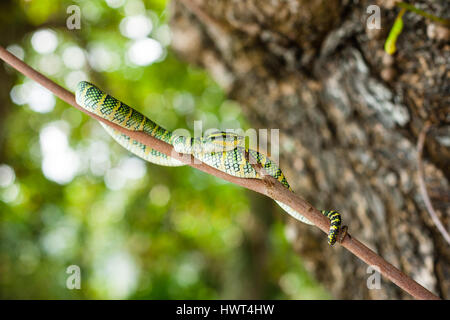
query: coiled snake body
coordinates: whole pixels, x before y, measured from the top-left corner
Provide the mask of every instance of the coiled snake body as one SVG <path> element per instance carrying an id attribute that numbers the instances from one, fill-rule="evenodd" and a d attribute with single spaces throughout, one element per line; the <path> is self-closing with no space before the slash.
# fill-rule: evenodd
<path id="1" fill-rule="evenodd" d="M 202 138 L 193 138 L 175 135 L 157 124 L 129 106 L 102 91 L 91 83 L 83 81 L 78 84 L 76 91 L 76 100 L 79 105 L 89 111 L 132 131 L 142 131 L 156 138 L 173 145 L 175 150 L 180 153 L 191 154 L 204 163 L 228 174 L 243 178 L 262 178 L 249 161 L 250 157 L 269 175 L 281 182 L 285 187 L 292 191 L 284 175 L 279 167 L 265 155 L 259 152 L 243 146 L 243 137 L 228 133 L 216 132 Z M 139 157 L 156 164 L 168 166 L 181 166 L 183 163 L 157 151 L 101 123 L 108 133 L 122 146 Z M 327 211 L 323 210 L 322 213 L 331 220 L 330 230 L 328 236 L 328 242 L 331 246 L 336 242 L 341 223 L 341 215 L 335 211 Z M 294 210 L 283 203 L 276 201 L 282 208 L 294 218 L 307 224 L 311 224 L 311 222 Z"/>

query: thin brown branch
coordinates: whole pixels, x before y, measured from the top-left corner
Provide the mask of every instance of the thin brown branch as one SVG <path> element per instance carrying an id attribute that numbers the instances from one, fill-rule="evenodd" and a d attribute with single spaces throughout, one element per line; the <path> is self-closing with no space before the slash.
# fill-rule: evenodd
<path id="1" fill-rule="evenodd" d="M 190 11 L 205 25 L 212 26 L 216 28 L 222 32 L 227 32 L 229 28 L 223 23 L 220 22 L 213 18 L 209 15 L 207 13 L 191 0 L 178 0 Z"/>
<path id="2" fill-rule="evenodd" d="M 98 116 L 87 111 L 76 104 L 74 95 L 30 67 L 0 46 L 0 58 L 9 64 L 14 68 L 28 77 L 39 83 L 66 102 L 93 118 L 106 124 L 120 132 L 125 134 L 137 141 L 206 173 L 213 175 L 227 181 L 257 192 L 284 203 L 300 213 L 324 232 L 327 234 L 330 226 L 329 220 L 316 209 L 306 201 L 297 195 L 291 192 L 275 179 L 268 177 L 261 179 L 250 179 L 234 177 L 207 165 L 194 160 L 192 156 L 188 156 L 176 153 L 171 145 L 166 143 L 143 132 L 130 131 Z M 369 265 L 378 267 L 381 273 L 409 294 L 418 299 L 440 299 L 438 297 L 410 278 L 360 242 L 348 234 L 343 240 L 341 245 L 354 254 Z"/>
<path id="3" fill-rule="evenodd" d="M 440 220 L 439 219 L 437 214 L 434 209 L 429 196 L 428 193 L 425 182 L 424 175 L 423 160 L 422 162 L 423 149 L 427 133 L 431 126 L 431 123 L 427 121 L 419 134 L 417 145 L 418 176 L 419 184 L 419 189 L 425 204 L 427 210 L 433 222 L 448 244 L 450 244 L 450 236 Z"/>

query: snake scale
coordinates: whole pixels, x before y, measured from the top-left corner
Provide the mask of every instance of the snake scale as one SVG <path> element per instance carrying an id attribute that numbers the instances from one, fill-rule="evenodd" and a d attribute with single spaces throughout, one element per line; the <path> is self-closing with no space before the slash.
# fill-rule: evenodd
<path id="1" fill-rule="evenodd" d="M 237 177 L 262 179 L 261 176 L 251 164 L 250 157 L 269 175 L 276 179 L 292 192 L 291 188 L 280 168 L 264 154 L 243 145 L 243 137 L 223 132 L 216 132 L 201 138 L 194 138 L 176 135 L 160 126 L 131 107 L 104 92 L 89 82 L 81 81 L 78 85 L 76 91 L 76 100 L 79 105 L 89 111 L 120 126 L 133 131 L 141 131 L 172 145 L 177 152 L 192 155 L 206 164 L 226 173 Z M 153 163 L 166 166 L 181 166 L 183 163 L 157 151 L 102 123 L 101 124 L 108 133 L 122 146 L 139 157 Z M 331 246 L 336 242 L 341 224 L 341 215 L 336 211 L 324 210 L 320 212 L 330 219 L 330 230 L 328 236 L 328 242 Z M 283 203 L 276 201 L 286 212 L 296 219 L 307 224 L 313 224 L 293 209 Z"/>

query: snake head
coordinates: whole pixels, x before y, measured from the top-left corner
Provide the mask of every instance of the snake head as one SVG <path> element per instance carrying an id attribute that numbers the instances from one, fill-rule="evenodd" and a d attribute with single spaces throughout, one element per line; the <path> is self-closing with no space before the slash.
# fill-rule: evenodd
<path id="1" fill-rule="evenodd" d="M 243 146 L 245 143 L 245 138 L 234 133 L 230 132 L 217 131 L 212 133 L 201 139 L 202 151 L 206 153 L 230 151 L 234 149 L 239 146 Z"/>
<path id="2" fill-rule="evenodd" d="M 199 138 L 194 138 L 178 135 L 173 135 L 171 142 L 176 152 L 187 154 L 200 153 L 209 153 L 230 151 L 236 148 L 236 147 L 244 145 L 245 141 L 245 138 L 234 133 L 218 131 L 210 134 L 205 137 Z"/>

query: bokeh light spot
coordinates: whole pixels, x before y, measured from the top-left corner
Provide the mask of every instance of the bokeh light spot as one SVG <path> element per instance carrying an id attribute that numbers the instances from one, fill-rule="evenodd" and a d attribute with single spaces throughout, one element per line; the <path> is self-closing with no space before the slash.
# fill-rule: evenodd
<path id="1" fill-rule="evenodd" d="M 56 102 L 54 97 L 52 93 L 45 88 L 40 85 L 36 83 L 32 82 L 30 86 L 26 86 L 27 91 L 25 93 L 27 96 L 26 100 L 31 110 L 40 113 L 45 113 L 49 112 L 53 110 Z"/>
<path id="2" fill-rule="evenodd" d="M 78 70 L 77 71 L 73 71 L 67 74 L 65 78 L 65 83 L 68 89 L 75 91 L 78 83 L 81 81 L 86 80 L 88 80 L 88 77 L 85 72 Z"/>
<path id="3" fill-rule="evenodd" d="M 15 178 L 15 174 L 13 168 L 5 164 L 1 164 L 0 167 L 0 187 L 7 187 L 11 185 L 14 182 Z"/>
<path id="4" fill-rule="evenodd" d="M 146 39 L 135 40 L 128 50 L 127 55 L 130 62 L 138 66 L 145 66 L 155 62 L 160 59 L 163 54 L 163 49 L 161 45 L 158 41 L 148 38 L 144 38 Z"/>
<path id="5" fill-rule="evenodd" d="M 76 46 L 70 46 L 64 50 L 62 56 L 64 64 L 68 67 L 68 68 L 77 70 L 83 67 L 85 63 L 85 55 L 83 50 Z"/>
<path id="6" fill-rule="evenodd" d="M 122 6 L 125 2 L 125 0 L 106 0 L 107 5 L 112 8 L 118 8 Z"/>
<path id="7" fill-rule="evenodd" d="M 144 161 L 136 157 L 127 157 L 127 158 L 121 161 L 120 168 L 122 171 L 125 177 L 129 179 L 136 180 L 142 178 L 146 173 L 146 166 Z"/>
<path id="8" fill-rule="evenodd" d="M 60 72 L 62 64 L 59 56 L 55 54 L 42 55 L 39 61 L 39 69 L 45 74 L 50 75 L 54 75 Z"/>
<path id="9" fill-rule="evenodd" d="M 54 51 L 56 48 L 58 44 L 58 40 L 57 36 L 55 32 L 49 29 L 41 29 L 43 30 L 36 31 L 33 35 L 31 39 L 31 43 L 34 50 L 39 53 L 44 54 L 50 53 Z"/>
<path id="10" fill-rule="evenodd" d="M 165 185 L 159 184 L 160 185 L 155 185 L 151 190 L 149 194 L 150 200 L 154 205 L 159 206 L 165 206 L 169 201 L 171 196 L 169 188 Z"/>
<path id="11" fill-rule="evenodd" d="M 22 47 L 16 44 L 11 44 L 13 45 L 10 45 L 6 48 L 7 50 L 18 58 L 22 60 L 23 60 L 25 56 L 25 52 Z"/>
<path id="12" fill-rule="evenodd" d="M 151 32 L 152 28 L 152 23 L 150 19 L 144 15 L 138 15 L 126 17 L 121 21 L 120 26 L 120 32 L 126 37 L 132 39 L 136 39 L 145 38 Z"/>
<path id="13" fill-rule="evenodd" d="M 120 59 L 119 55 L 115 52 L 99 44 L 95 44 L 90 48 L 88 56 L 88 60 L 93 69 L 100 72 L 109 71 L 113 71 L 119 67 L 120 63 Z"/>
<path id="14" fill-rule="evenodd" d="M 61 128 L 69 125 L 66 123 L 61 121 L 58 123 L 52 123 L 43 128 L 40 133 L 40 141 L 41 151 L 43 155 L 42 164 L 42 171 L 47 178 L 60 184 L 65 184 L 71 181 L 77 173 L 80 166 L 80 162 L 79 155 L 69 147 L 67 133 Z"/>

